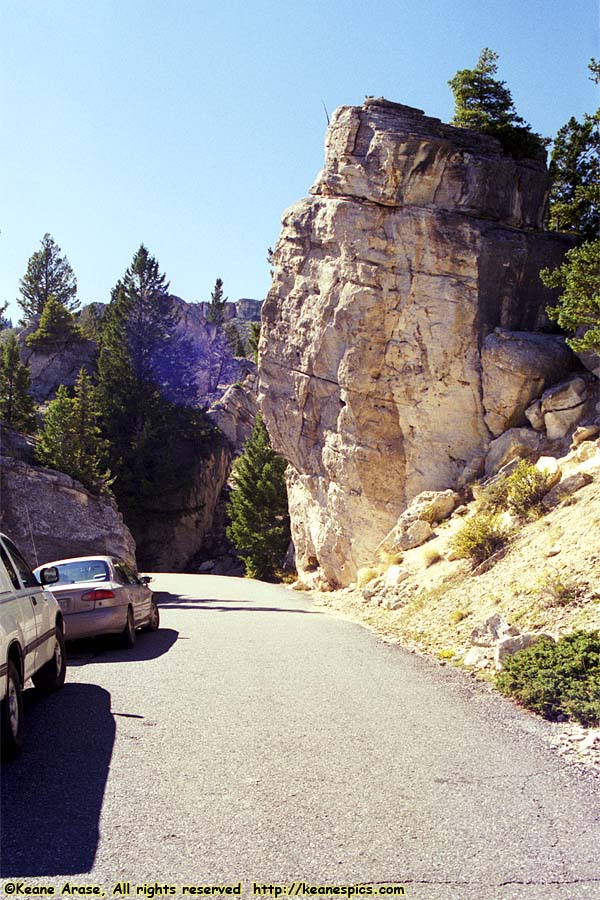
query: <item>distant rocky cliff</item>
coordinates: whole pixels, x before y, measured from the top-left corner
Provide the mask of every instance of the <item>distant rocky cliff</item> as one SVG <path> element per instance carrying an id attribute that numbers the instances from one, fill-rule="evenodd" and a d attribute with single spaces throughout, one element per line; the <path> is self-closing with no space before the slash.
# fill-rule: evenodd
<path id="1" fill-rule="evenodd" d="M 546 324 L 544 307 L 554 299 L 538 279 L 539 268 L 559 262 L 570 244 L 563 237 L 541 231 L 549 182 L 545 164 L 532 160 L 514 161 L 493 138 L 445 125 L 415 109 L 370 99 L 361 107 L 341 107 L 334 115 L 327 135 L 325 166 L 307 197 L 285 212 L 282 233 L 275 251 L 273 287 L 264 306 L 260 353 L 261 405 L 275 448 L 289 460 L 289 492 L 293 533 L 300 572 L 319 570 L 331 584 L 347 584 L 374 551 L 411 499 L 422 491 L 454 487 L 463 471 L 486 449 L 492 436 L 487 423 L 515 419 L 511 410 L 484 408 L 482 345 L 497 327 L 513 332 L 535 331 Z"/>

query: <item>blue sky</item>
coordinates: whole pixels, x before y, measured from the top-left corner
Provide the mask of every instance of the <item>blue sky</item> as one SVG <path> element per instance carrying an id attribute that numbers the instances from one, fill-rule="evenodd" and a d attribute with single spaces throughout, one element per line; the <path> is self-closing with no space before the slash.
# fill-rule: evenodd
<path id="1" fill-rule="evenodd" d="M 579 116 L 599 106 L 598 90 L 588 79 L 587 62 L 600 53 L 598 0 L 355 0 L 222 0 L 217 4 L 200 0 L 0 0 L 0 104 L 3 136 L 0 146 L 0 301 L 14 301 L 29 258 L 45 232 L 50 232 L 75 269 L 81 302 L 105 301 L 142 241 L 158 259 L 175 293 L 189 300 L 208 299 L 216 277 L 222 277 L 228 298 L 264 297 L 269 285 L 266 249 L 277 240 L 282 212 L 307 191 L 322 163 L 326 107 L 330 113 L 339 105 L 360 105 L 367 93 L 415 106 L 448 122 L 452 115 L 452 97 L 446 81 L 459 69 L 473 66 L 482 47 L 489 46 L 500 54 L 499 75 L 511 90 L 518 113 L 538 132 L 551 137 L 571 115 Z"/>

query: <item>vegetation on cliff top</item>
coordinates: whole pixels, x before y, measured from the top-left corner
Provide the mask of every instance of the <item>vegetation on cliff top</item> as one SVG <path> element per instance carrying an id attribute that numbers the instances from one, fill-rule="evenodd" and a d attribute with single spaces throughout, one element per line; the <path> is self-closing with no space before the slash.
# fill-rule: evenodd
<path id="1" fill-rule="evenodd" d="M 485 133 L 497 138 L 506 152 L 518 158 L 525 157 L 537 158 L 545 154 L 545 147 L 548 141 L 532 131 L 530 126 L 517 114 L 510 91 L 504 82 L 496 79 L 498 54 L 488 48 L 484 48 L 481 52 L 476 65 L 473 69 L 459 70 L 448 83 L 454 95 L 455 110 L 452 124 Z"/>

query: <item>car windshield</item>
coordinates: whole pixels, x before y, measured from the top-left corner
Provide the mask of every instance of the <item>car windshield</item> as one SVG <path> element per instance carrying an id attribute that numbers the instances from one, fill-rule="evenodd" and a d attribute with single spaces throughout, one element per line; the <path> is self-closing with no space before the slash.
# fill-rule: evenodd
<path id="1" fill-rule="evenodd" d="M 70 584 L 82 582 L 97 581 L 109 581 L 109 569 L 107 563 L 102 560 L 78 560 L 71 562 L 56 565 L 59 575 L 58 584 Z"/>

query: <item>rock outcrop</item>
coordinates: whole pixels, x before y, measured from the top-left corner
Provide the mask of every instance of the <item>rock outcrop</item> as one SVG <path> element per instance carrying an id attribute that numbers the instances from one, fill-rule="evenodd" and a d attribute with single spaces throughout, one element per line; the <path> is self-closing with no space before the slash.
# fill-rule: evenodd
<path id="1" fill-rule="evenodd" d="M 490 137 L 445 125 L 414 109 L 380 100 L 368 100 L 362 108 L 343 107 L 335 112 L 327 135 L 325 165 L 308 197 L 285 212 L 281 237 L 274 253 L 274 281 L 263 311 L 260 353 L 261 405 L 274 446 L 290 462 L 288 483 L 293 532 L 299 573 L 321 570 L 331 584 L 349 584 L 362 564 L 366 564 L 412 498 L 424 491 L 454 488 L 461 472 L 483 452 L 490 438 L 482 396 L 482 343 L 498 326 L 509 331 L 535 331 L 545 320 L 544 309 L 555 297 L 539 283 L 539 268 L 557 264 L 571 243 L 541 231 L 548 185 L 546 166 L 538 160 L 514 160 Z"/>
<path id="2" fill-rule="evenodd" d="M 227 438 L 236 455 L 242 451 L 243 446 L 249 439 L 256 419 L 257 409 L 258 378 L 255 371 L 251 371 L 242 382 L 233 384 L 227 389 L 222 398 L 210 407 L 207 414 L 211 420 Z"/>
<path id="3" fill-rule="evenodd" d="M 9 534 L 23 550 L 32 566 L 55 559 L 96 553 L 115 555 L 135 565 L 135 543 L 114 503 L 89 492 L 78 482 L 64 474 L 35 466 L 11 456 L 0 456 L 0 530 Z"/>
<path id="4" fill-rule="evenodd" d="M 96 342 L 85 339 L 78 339 L 69 342 L 34 350 L 27 346 L 25 342 L 26 337 L 35 330 L 33 326 L 21 332 L 19 336 L 22 348 L 21 353 L 22 361 L 29 366 L 32 385 L 32 393 L 37 403 L 43 403 L 54 398 L 59 385 L 73 387 L 82 368 L 91 374 L 95 369 L 98 348 Z"/>

